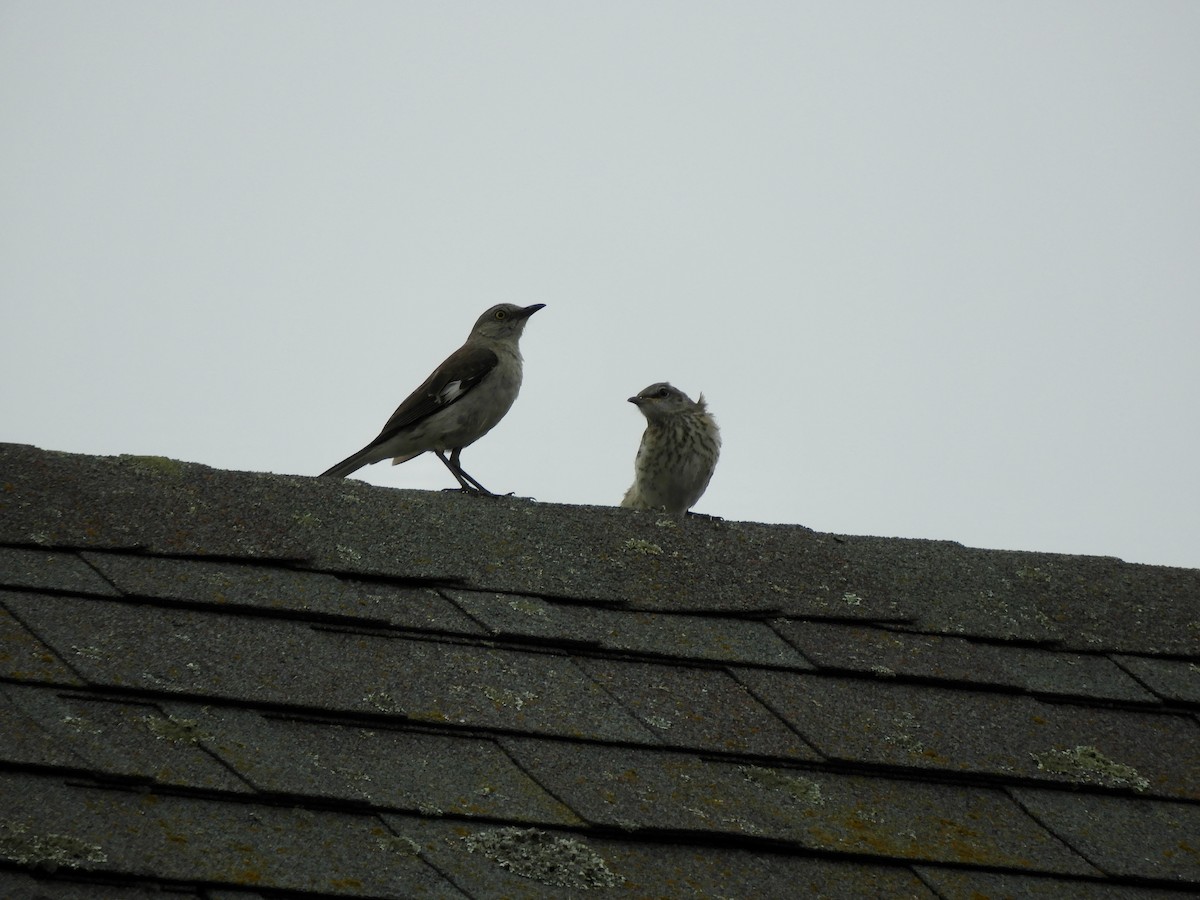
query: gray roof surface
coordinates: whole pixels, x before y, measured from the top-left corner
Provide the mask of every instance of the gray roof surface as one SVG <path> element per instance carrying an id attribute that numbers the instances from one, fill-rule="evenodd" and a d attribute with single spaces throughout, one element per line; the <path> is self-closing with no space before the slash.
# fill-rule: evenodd
<path id="1" fill-rule="evenodd" d="M 650 512 L 377 488 L 353 481 L 222 471 L 160 458 L 80 456 L 0 443 L 0 896 L 54 898 L 457 897 L 1171 897 L 1200 892 L 1200 571 L 1126 564 L 1116 559 L 970 549 L 948 542 L 823 535 L 805 528 L 692 518 L 678 523 Z"/>

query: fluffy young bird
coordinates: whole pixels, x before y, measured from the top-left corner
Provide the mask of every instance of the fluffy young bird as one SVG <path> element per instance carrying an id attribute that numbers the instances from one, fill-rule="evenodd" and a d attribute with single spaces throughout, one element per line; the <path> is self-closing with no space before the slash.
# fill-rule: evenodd
<path id="1" fill-rule="evenodd" d="M 395 466 L 426 452 L 432 452 L 447 466 L 464 491 L 495 496 L 464 471 L 459 462 L 461 451 L 491 430 L 509 410 L 517 397 L 522 381 L 522 359 L 518 344 L 528 318 L 546 304 L 523 307 L 505 303 L 494 306 L 480 316 L 465 343 L 445 360 L 396 410 L 377 437 L 364 448 L 321 474 L 325 476 L 345 477 L 363 466 L 391 457 Z"/>
<path id="2" fill-rule="evenodd" d="M 620 505 L 627 508 L 660 508 L 681 518 L 700 498 L 708 486 L 718 459 L 721 441 L 718 426 L 707 410 L 703 394 L 695 403 L 683 392 L 668 383 L 663 382 L 650 385 L 628 401 L 636 405 L 648 421 L 635 460 L 635 481 L 626 493 Z"/>

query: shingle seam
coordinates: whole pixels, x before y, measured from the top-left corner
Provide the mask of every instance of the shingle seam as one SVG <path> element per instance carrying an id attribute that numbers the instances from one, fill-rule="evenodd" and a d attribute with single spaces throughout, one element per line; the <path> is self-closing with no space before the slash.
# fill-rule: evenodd
<path id="1" fill-rule="evenodd" d="M 942 900 L 952 900 L 940 891 L 939 891 L 934 882 L 929 878 L 922 874 L 922 869 L 937 868 L 941 867 L 930 864 L 916 864 L 911 867 L 912 874 L 932 895 Z"/>
<path id="2" fill-rule="evenodd" d="M 1068 652 L 1084 653 L 1088 651 L 1070 649 L 1062 639 L 1055 638 L 1041 639 L 1016 637 L 999 637 L 994 635 L 976 634 L 945 628 L 922 627 L 919 621 L 911 626 L 889 621 L 856 620 L 847 624 L 860 624 L 899 634 L 922 636 L 952 638 L 990 646 L 1018 649 L 1049 650 L 1061 647 Z M 1105 651 L 1091 651 L 1097 656 Z M 796 620 L 797 617 L 787 617 Z"/>
<path id="3" fill-rule="evenodd" d="M 6 592 L 33 593 L 73 599 L 86 599 L 117 604 L 124 606 L 171 610 L 183 610 L 216 615 L 227 615 L 233 618 L 252 618 L 318 626 L 323 625 L 359 625 L 368 628 L 403 630 L 400 626 L 393 626 L 389 620 L 359 615 L 353 615 L 289 608 L 277 608 L 247 603 L 229 602 L 225 603 L 171 598 L 121 591 L 119 596 L 106 596 L 59 589 L 21 588 L 17 589 L 0 587 L 0 597 Z"/>
<path id="4" fill-rule="evenodd" d="M 76 677 L 81 684 L 89 684 L 93 683 L 83 673 L 64 658 L 55 650 L 52 643 L 48 642 L 26 621 L 7 605 L 3 601 L 3 590 L 0 590 L 0 607 L 30 634 L 34 636 L 44 648 L 46 652 Z M 0 680 L 21 683 L 26 680 L 0 676 Z M 29 681 L 33 683 L 66 684 L 62 682 L 51 682 Z M 78 687 L 78 684 L 70 686 Z"/>
<path id="5" fill-rule="evenodd" d="M 465 898 L 472 898 L 472 894 L 458 882 L 454 873 L 439 866 L 436 859 L 422 852 L 417 848 L 416 854 L 423 864 L 427 866 L 439 875 L 445 884 L 457 891 L 456 895 Z M 412 839 L 398 831 L 388 820 L 389 816 L 385 814 L 378 814 L 379 820 L 395 840 L 412 843 Z M 387 897 L 379 900 L 393 900 L 393 898 Z"/>
<path id="6" fill-rule="evenodd" d="M 198 735 L 194 744 L 208 757 L 232 776 L 239 782 L 245 785 L 251 792 L 258 793 L 258 788 L 228 760 L 221 754 L 210 747 L 204 737 Z M 166 704 L 160 703 L 150 704 L 165 720 L 175 723 L 179 723 L 179 718 L 168 709 Z"/>
<path id="7" fill-rule="evenodd" d="M 453 598 L 446 595 L 443 591 L 458 591 L 521 598 L 532 598 L 558 604 L 571 608 L 581 608 L 621 611 L 632 611 L 624 601 L 592 598 L 558 594 L 529 590 L 522 590 L 482 586 L 443 580 L 434 585 L 429 585 L 445 599 L 454 602 Z"/>
<path id="8" fill-rule="evenodd" d="M 87 557 L 87 553 L 82 550 L 76 550 L 74 554 L 83 564 L 101 580 L 108 585 L 120 596 L 124 596 L 124 592 L 115 584 L 111 578 L 93 564 Z"/>
<path id="9" fill-rule="evenodd" d="M 1101 862 L 1089 856 L 1087 852 L 1073 843 L 1065 836 L 1056 831 L 1050 823 L 1044 821 L 1032 810 L 1011 790 L 1005 790 L 1014 804 L 1055 839 L 1104 875 L 1107 882 L 1116 885 L 1179 889 L 1183 886 L 1178 879 L 1158 879 L 1118 874 L 1105 867 Z M 1178 802 L 1190 805 L 1200 805 L 1190 801 L 1159 801 L 1163 802 Z M 1196 882 L 1192 882 L 1191 890 L 1195 890 Z"/>
<path id="10" fill-rule="evenodd" d="M 1034 641 L 1018 638 L 1001 638 L 993 636 L 904 626 L 888 622 L 869 622 L 862 620 L 850 624 L 874 627 L 884 631 L 900 634 L 957 639 L 975 644 L 1014 649 L 1027 649 L 1090 657 L 1110 657 L 1116 654 L 1155 659 L 1164 659 L 1187 662 L 1200 660 L 1200 654 L 1179 654 L 1168 652 L 1147 653 L 1134 650 L 1121 650 L 1104 647 L 1076 647 L 1069 643 L 1069 638 L 1046 641 Z"/>
<path id="11" fill-rule="evenodd" d="M 1200 703 L 1177 699 L 1165 694 L 1162 690 L 1156 688 L 1145 678 L 1132 669 L 1121 657 L 1135 657 L 1151 661 L 1165 661 L 1189 663 L 1200 672 L 1200 657 L 1190 656 L 1177 659 L 1167 656 L 1128 653 L 1123 651 L 1104 654 L 1110 661 L 1124 672 L 1145 690 L 1158 698 L 1164 707 L 1181 712 L 1194 712 L 1200 709 Z"/>
<path id="12" fill-rule="evenodd" d="M 139 898 L 151 896 L 160 892 L 165 893 L 173 900 L 185 900 L 189 898 L 204 900 L 213 896 L 208 892 L 230 889 L 230 885 L 221 883 L 174 879 L 134 872 L 127 873 L 97 870 L 70 870 L 60 866 L 53 871 L 53 883 L 78 888 L 112 888 L 132 891 L 131 896 Z M 244 894 L 242 890 L 237 890 L 238 896 L 251 900 L 256 896 L 265 900 L 273 893 Z M 13 871 L 38 879 L 37 883 L 40 887 L 42 875 L 33 875 L 34 870 L 13 869 Z M 323 895 L 291 892 L 292 896 L 317 900 Z M 54 894 L 28 894 L 34 900 L 49 900 Z M 352 900 L 374 900 L 359 895 Z"/>
<path id="13" fill-rule="evenodd" d="M 976 681 L 892 672 L 877 674 L 859 669 L 817 665 L 815 671 L 804 672 L 805 677 L 824 677 L 862 682 L 921 687 L 932 687 L 968 694 L 972 693 L 1027 697 L 1049 704 L 1090 709 L 1124 711 L 1145 714 L 1170 714 L 1184 712 L 1197 708 L 1185 705 L 1179 706 L 1165 699 L 1154 702 L 1142 702 L 1075 692 L 1025 688 L 993 681 Z M 785 668 L 736 663 L 737 667 L 766 669 Z"/>
<path id="14" fill-rule="evenodd" d="M 403 814 L 448 821 L 506 824 L 522 821 L 484 814 L 477 815 L 449 812 L 434 816 L 422 815 L 417 808 L 387 806 L 355 798 L 345 798 L 257 788 L 252 786 L 250 793 L 149 781 L 135 777 L 103 772 L 91 769 L 81 771 L 74 769 L 19 766 L 0 764 L 0 772 L 27 773 L 37 778 L 46 778 L 60 781 L 70 787 L 110 791 L 131 794 L 143 794 L 149 789 L 156 795 L 183 799 L 218 802 L 244 808 L 300 809 L 310 812 L 334 812 L 364 818 L 378 817 L 382 814 Z M 549 822 L 536 824 L 540 827 L 571 828 L 562 824 Z"/>
<path id="15" fill-rule="evenodd" d="M 1053 883 L 1068 887 L 1109 888 L 1145 888 L 1177 894 L 1181 897 L 1196 897 L 1196 884 L 1107 874 L 1097 867 L 1098 875 L 1065 875 L 1060 873 L 1019 869 L 1015 870 L 996 870 L 969 864 L 919 862 L 912 864 L 914 875 L 937 897 L 962 897 L 958 892 L 948 895 L 941 893 L 937 888 L 937 881 L 931 877 L 932 873 L 941 870 L 966 871 L 1013 876 L 1025 876 L 1033 883 Z M 974 893 L 971 897 L 983 897 L 983 893 Z M 1050 896 L 1040 892 L 1037 896 Z"/>

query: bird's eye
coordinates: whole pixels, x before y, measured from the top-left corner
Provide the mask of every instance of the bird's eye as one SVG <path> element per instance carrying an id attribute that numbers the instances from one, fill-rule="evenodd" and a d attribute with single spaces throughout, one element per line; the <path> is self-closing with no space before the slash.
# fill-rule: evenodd
<path id="1" fill-rule="evenodd" d="M 669 396 L 669 389 L 665 388 L 660 388 L 657 392 L 657 396 L 660 398 L 665 398 Z"/>
<path id="2" fill-rule="evenodd" d="M 495 317 L 498 321 L 507 318 L 507 313 L 504 309 L 500 309 L 495 312 Z"/>

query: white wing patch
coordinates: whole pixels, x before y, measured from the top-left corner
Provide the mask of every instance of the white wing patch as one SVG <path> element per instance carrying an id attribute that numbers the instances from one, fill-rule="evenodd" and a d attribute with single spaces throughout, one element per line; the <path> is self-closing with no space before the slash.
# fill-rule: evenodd
<path id="1" fill-rule="evenodd" d="M 440 405 L 446 405 L 463 395 L 466 391 L 461 380 L 457 380 L 447 383 L 438 394 L 435 401 Z"/>

